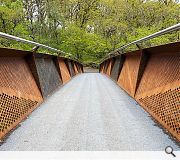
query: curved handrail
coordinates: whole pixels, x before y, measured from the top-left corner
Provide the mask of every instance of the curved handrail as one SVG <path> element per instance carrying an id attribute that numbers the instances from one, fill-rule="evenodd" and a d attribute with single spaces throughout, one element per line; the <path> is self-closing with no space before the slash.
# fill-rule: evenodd
<path id="1" fill-rule="evenodd" d="M 32 41 L 21 38 L 11 35 L 1 32 L 0 33 L 0 37 L 8 39 L 13 40 L 20 42 L 31 44 L 37 46 L 35 47 L 40 47 L 45 48 L 49 50 L 50 50 L 63 54 L 64 54 L 66 53 L 62 51 L 51 47 L 47 46 L 43 44 L 42 44 Z"/>
<path id="2" fill-rule="evenodd" d="M 174 25 L 163 30 L 157 32 L 153 34 L 147 36 L 140 39 L 127 44 L 122 46 L 122 47 L 119 48 L 115 50 L 115 52 L 120 51 L 121 51 L 126 48 L 130 46 L 130 45 L 137 44 L 144 41 L 157 37 L 171 32 L 173 31 L 180 30 L 180 23 L 179 23 L 175 25 Z"/>

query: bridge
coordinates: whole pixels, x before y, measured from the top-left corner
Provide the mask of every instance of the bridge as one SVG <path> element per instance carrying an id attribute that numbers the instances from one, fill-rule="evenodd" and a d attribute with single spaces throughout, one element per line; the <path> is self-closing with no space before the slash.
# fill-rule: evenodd
<path id="1" fill-rule="evenodd" d="M 175 150 L 179 150 L 180 144 L 180 42 L 173 43 L 144 49 L 140 47 L 138 51 L 124 52 L 124 49 L 130 45 L 139 43 L 146 40 L 180 29 L 180 23 L 164 30 L 138 40 L 124 46 L 116 50 L 103 60 L 99 68 L 99 73 L 88 73 L 81 63 L 74 59 L 67 58 L 62 56 L 56 56 L 45 54 L 41 54 L 37 52 L 38 47 L 42 47 L 61 53 L 61 51 L 38 43 L 22 39 L 14 36 L 1 33 L 1 37 L 32 44 L 36 46 L 33 51 L 26 51 L 4 48 L 0 48 L 0 137 L 1 143 L 0 150 L 6 151 L 11 150 L 85 150 L 92 151 L 100 150 L 159 151 L 163 150 L 167 146 L 172 146 Z"/>

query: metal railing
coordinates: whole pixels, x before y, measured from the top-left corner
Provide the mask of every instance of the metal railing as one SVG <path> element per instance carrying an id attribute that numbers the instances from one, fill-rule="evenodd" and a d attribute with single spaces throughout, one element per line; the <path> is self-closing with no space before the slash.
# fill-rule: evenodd
<path id="1" fill-rule="evenodd" d="M 115 50 L 114 52 L 121 51 L 122 51 L 126 48 L 130 46 L 130 45 L 137 44 L 144 41 L 149 40 L 162 35 L 175 31 L 180 30 L 180 23 L 177 24 L 172 26 L 160 31 L 145 37 L 138 40 L 132 42 L 128 44 L 124 45 L 121 47 Z"/>
<path id="2" fill-rule="evenodd" d="M 41 47 L 49 50 L 54 51 L 61 54 L 65 54 L 66 53 L 62 51 L 51 47 L 47 46 L 46 45 L 35 42 L 21 38 L 11 35 L 1 32 L 0 33 L 0 37 L 8 39 L 13 40 L 20 42 L 21 42 L 33 45 L 37 47 Z"/>

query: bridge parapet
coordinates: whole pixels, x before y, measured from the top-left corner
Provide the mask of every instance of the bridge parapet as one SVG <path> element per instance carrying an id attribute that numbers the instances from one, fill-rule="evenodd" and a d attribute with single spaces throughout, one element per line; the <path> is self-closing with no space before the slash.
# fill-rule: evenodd
<path id="1" fill-rule="evenodd" d="M 143 49 L 123 54 L 106 59 L 100 64 L 100 72 L 105 74 L 113 80 L 124 90 L 132 97 L 155 119 L 179 141 L 180 141 L 180 42 L 176 42 L 160 46 Z"/>
<path id="2" fill-rule="evenodd" d="M 49 55 L 43 54 L 38 54 L 28 51 L 16 50 L 14 49 L 0 48 L 0 140 L 11 130 L 16 126 L 24 119 L 46 99 L 50 95 L 60 86 L 66 83 L 75 75 L 83 72 L 83 66 L 78 62 L 74 60 L 68 58 Z"/>

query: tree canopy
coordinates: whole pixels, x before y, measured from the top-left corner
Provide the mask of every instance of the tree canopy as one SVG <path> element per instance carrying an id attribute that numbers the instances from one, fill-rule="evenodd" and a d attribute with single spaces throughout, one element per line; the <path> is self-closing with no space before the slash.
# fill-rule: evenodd
<path id="1" fill-rule="evenodd" d="M 173 25 L 179 23 L 180 5 L 178 1 L 172 0 L 0 0 L 0 31 L 44 44 L 61 50 L 67 53 L 67 56 L 75 57 L 80 61 L 86 64 L 93 62 L 94 63 L 98 63 L 107 54 L 123 45 Z M 148 47 L 165 43 L 175 42 L 179 40 L 179 32 L 173 32 L 175 33 L 165 35 L 143 43 L 142 47 Z M 31 50 L 32 46 L 27 45 L 11 41 L 4 39 L 0 39 L 0 45 L 4 47 L 9 47 L 21 49 Z M 134 45 L 128 49 L 135 49 Z M 47 52 L 47 51 L 40 49 L 40 51 Z"/>

